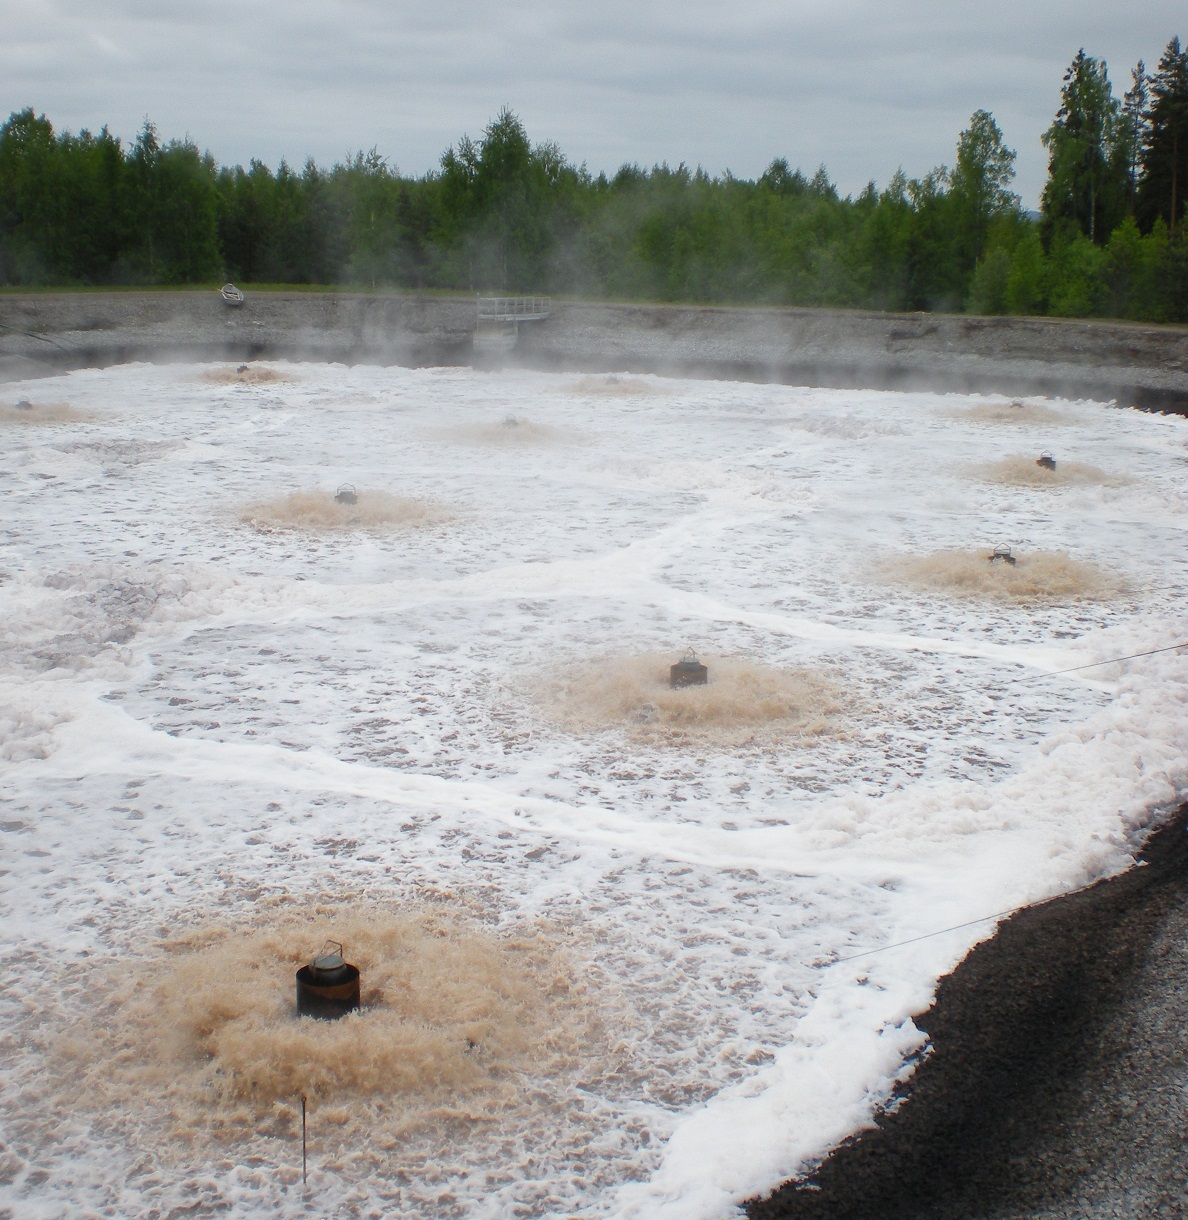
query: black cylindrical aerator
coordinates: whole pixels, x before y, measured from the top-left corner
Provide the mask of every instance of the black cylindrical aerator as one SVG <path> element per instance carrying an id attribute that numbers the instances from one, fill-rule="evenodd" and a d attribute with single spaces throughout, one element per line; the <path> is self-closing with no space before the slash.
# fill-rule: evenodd
<path id="1" fill-rule="evenodd" d="M 334 499 L 336 503 L 347 505 L 356 505 L 358 497 L 356 490 L 352 484 L 344 483 L 338 487 Z"/>
<path id="2" fill-rule="evenodd" d="M 700 663 L 695 652 L 689 649 L 682 660 L 670 667 L 670 687 L 679 688 L 694 685 L 703 685 L 708 683 L 708 669 L 704 664 Z"/>
<path id="3" fill-rule="evenodd" d="M 344 960 L 342 944 L 328 940 L 317 956 L 296 972 L 296 1001 L 298 1014 L 329 1020 L 337 1019 L 360 1007 L 360 970 Z"/>

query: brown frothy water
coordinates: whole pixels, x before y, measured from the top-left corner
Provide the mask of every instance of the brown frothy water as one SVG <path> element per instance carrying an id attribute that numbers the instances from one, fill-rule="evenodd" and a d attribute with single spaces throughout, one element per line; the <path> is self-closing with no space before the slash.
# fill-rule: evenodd
<path id="1" fill-rule="evenodd" d="M 657 395 L 661 391 L 654 385 L 641 379 L 611 374 L 603 377 L 584 376 L 568 388 L 571 393 L 582 395 L 593 395 L 613 397 L 633 397 Z"/>
<path id="2" fill-rule="evenodd" d="M 280 498 L 247 506 L 241 513 L 241 519 L 259 531 L 298 530 L 317 532 L 347 532 L 355 530 L 376 532 L 436 525 L 449 520 L 451 515 L 444 507 L 430 502 L 377 491 L 359 490 L 355 504 L 338 503 L 329 491 L 295 492 Z"/>
<path id="3" fill-rule="evenodd" d="M 1042 551 L 1016 554 L 1016 565 L 988 560 L 994 546 L 989 545 L 979 551 L 947 550 L 924 556 L 904 556 L 884 561 L 879 570 L 883 578 L 922 589 L 965 597 L 977 597 L 1022 603 L 1075 601 L 1081 599 L 1104 600 L 1121 594 L 1127 586 L 1120 576 L 1091 562 L 1075 560 L 1064 552 Z"/>
<path id="4" fill-rule="evenodd" d="M 622 727 L 632 736 L 656 744 L 675 744 L 692 739 L 708 744 L 732 745 L 753 738 L 771 739 L 820 735 L 837 726 L 843 705 L 834 684 L 822 674 L 808 670 L 769 667 L 730 657 L 701 657 L 710 670 L 708 684 L 674 689 L 669 686 L 669 667 L 681 658 L 677 652 L 605 658 L 553 668 L 542 680 L 538 694 L 552 718 L 569 731 L 585 732 Z"/>
<path id="5" fill-rule="evenodd" d="M 557 445 L 572 445 L 584 443 L 584 438 L 571 431 L 532 421 L 521 416 L 509 415 L 500 421 L 491 423 L 463 425 L 457 427 L 434 430 L 432 434 L 435 438 L 450 443 L 513 448 L 518 447 L 539 447 Z"/>
<path id="6" fill-rule="evenodd" d="M 215 368 L 204 371 L 202 375 L 203 380 L 216 384 L 227 385 L 235 384 L 254 385 L 296 382 L 296 377 L 278 371 L 269 367 L 252 364 L 246 364 L 228 368 Z"/>
<path id="7" fill-rule="evenodd" d="M 50 403 L 41 403 L 18 400 L 29 405 L 19 405 L 15 402 L 0 403 L 0 424 L 29 425 L 82 421 L 91 418 L 90 414 L 79 410 L 64 402 Z"/>
<path id="8" fill-rule="evenodd" d="M 383 1151 L 419 1131 L 440 1135 L 443 1122 L 461 1139 L 472 1128 L 506 1116 L 511 1122 L 542 1122 L 550 1102 L 544 1084 L 593 1067 L 607 1044 L 581 978 L 544 928 L 498 937 L 467 916 L 436 908 L 396 910 L 375 904 L 314 903 L 298 908 L 290 900 L 236 921 L 197 928 L 162 943 L 139 959 L 91 964 L 84 987 L 62 989 L 84 997 L 90 1012 L 75 1012 L 51 1042 L 55 1106 L 96 1113 L 139 1143 L 163 1151 L 204 1139 L 300 1138 L 300 1094 L 306 1094 L 320 1131 L 332 1129 L 335 1142 Z M 295 1015 L 294 975 L 328 936 L 343 941 L 347 958 L 362 970 L 362 1009 L 335 1022 Z"/>
<path id="9" fill-rule="evenodd" d="M 979 404 L 953 412 L 956 419 L 983 422 L 997 422 L 1027 425 L 1061 425 L 1072 422 L 1068 417 L 1046 406 L 1032 404 L 1018 400 Z"/>
<path id="10" fill-rule="evenodd" d="M 1040 465 L 1034 457 L 1010 456 L 998 462 L 978 467 L 976 471 L 978 477 L 990 482 L 1010 485 L 1044 487 L 1080 485 L 1104 485 L 1115 486 L 1125 482 L 1120 478 L 1109 474 L 1097 467 L 1086 464 L 1065 461 L 1057 457 L 1055 470 Z"/>

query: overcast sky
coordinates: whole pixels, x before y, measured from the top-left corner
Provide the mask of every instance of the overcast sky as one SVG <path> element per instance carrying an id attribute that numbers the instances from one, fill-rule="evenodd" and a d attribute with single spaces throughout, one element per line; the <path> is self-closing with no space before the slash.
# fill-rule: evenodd
<path id="1" fill-rule="evenodd" d="M 165 138 L 187 136 L 223 164 L 314 160 L 328 166 L 354 150 L 376 148 L 404 173 L 417 175 L 437 166 L 441 153 L 464 133 L 477 137 L 504 104 L 518 113 L 534 142 L 553 140 L 572 161 L 612 173 L 623 162 L 686 164 L 753 179 L 778 155 L 811 174 L 822 162 L 843 193 L 857 192 L 872 178 L 882 187 L 899 166 L 911 177 L 952 160 L 956 138 L 976 108 L 990 109 L 1018 156 L 1016 188 L 1027 206 L 1036 206 L 1047 166 L 1040 138 L 1056 112 L 1063 73 L 1079 47 L 1106 60 L 1119 97 L 1139 57 L 1152 69 L 1172 35 L 1188 36 L 1184 0 L 729 0 L 510 0 L 488 4 L 456 0 L 0 0 L 0 117 L 30 105 L 61 130 L 109 129 L 130 142 L 147 115 Z"/>

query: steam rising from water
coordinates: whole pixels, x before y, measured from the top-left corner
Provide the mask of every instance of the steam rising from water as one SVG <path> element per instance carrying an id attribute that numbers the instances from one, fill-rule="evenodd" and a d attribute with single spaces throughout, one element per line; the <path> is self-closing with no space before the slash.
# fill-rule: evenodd
<path id="1" fill-rule="evenodd" d="M 1040 465 L 1035 458 L 1012 456 L 995 463 L 986 465 L 978 468 L 978 476 L 987 481 L 1010 485 L 1045 487 L 1076 485 L 1117 485 L 1124 481 L 1095 466 L 1068 461 L 1058 458 L 1055 471 Z"/>
<path id="2" fill-rule="evenodd" d="M 18 400 L 22 405 L 15 403 L 0 403 L 0 423 L 15 425 L 41 424 L 80 421 L 90 418 L 89 413 L 78 410 L 66 402 L 48 403 L 30 403 L 26 400 Z"/>
<path id="3" fill-rule="evenodd" d="M 924 556 L 905 556 L 884 562 L 881 568 L 883 577 L 923 589 L 967 597 L 979 597 L 1017 602 L 1064 602 L 1082 599 L 1107 599 L 1123 592 L 1126 584 L 1119 576 L 1090 562 L 1075 560 L 1063 552 L 1040 551 L 1016 555 L 1016 565 L 989 561 L 992 545 L 977 551 L 947 550 Z"/>
<path id="4" fill-rule="evenodd" d="M 647 654 L 635 656 L 613 657 L 553 669 L 544 679 L 541 692 L 544 703 L 558 722 L 571 731 L 584 732 L 623 727 L 633 736 L 660 744 L 693 740 L 709 744 L 731 745 L 752 738 L 770 739 L 819 735 L 833 728 L 843 707 L 834 686 L 825 676 L 811 671 L 773 668 L 727 657 L 701 658 L 709 669 L 709 684 L 674 689 L 669 686 L 669 668 L 680 656 L 673 654 Z"/>
<path id="5" fill-rule="evenodd" d="M 435 525 L 450 520 L 451 513 L 434 503 L 377 491 L 358 490 L 356 504 L 338 503 L 332 494 L 326 491 L 296 492 L 275 500 L 253 504 L 242 510 L 241 519 L 261 532 L 290 529 L 318 532 L 345 532 L 355 530 L 382 532 L 393 529 Z"/>
<path id="6" fill-rule="evenodd" d="M 202 375 L 203 379 L 211 383 L 228 385 L 235 384 L 253 385 L 283 383 L 291 382 L 296 380 L 293 376 L 281 373 L 269 367 L 252 364 L 245 364 L 230 368 L 216 368 L 205 371 Z"/>

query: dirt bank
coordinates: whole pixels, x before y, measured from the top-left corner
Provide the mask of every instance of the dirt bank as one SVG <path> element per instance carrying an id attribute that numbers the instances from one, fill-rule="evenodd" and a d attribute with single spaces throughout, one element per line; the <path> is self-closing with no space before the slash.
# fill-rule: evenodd
<path id="1" fill-rule="evenodd" d="M 386 294 L 250 292 L 242 308 L 228 308 L 214 291 L 206 291 L 0 294 L 0 377 L 25 377 L 35 371 L 137 360 L 287 358 L 355 363 L 508 365 L 579 371 L 652 372 L 855 388 L 905 388 L 1086 397 L 1160 409 L 1188 410 L 1188 328 L 1084 321 L 791 309 L 689 307 L 556 301 L 549 318 L 475 343 L 476 311 L 473 298 Z"/>
<path id="2" fill-rule="evenodd" d="M 1000 926 L 994 938 L 978 945 L 940 985 L 933 1006 L 916 1021 L 929 1035 L 931 1051 L 908 1084 L 905 1103 L 879 1119 L 877 1127 L 837 1149 L 805 1183 L 792 1183 L 747 1209 L 752 1220 L 1003 1220 L 1008 1217 L 1188 1216 L 1188 1161 L 1182 1146 L 1188 1100 L 1188 1045 L 1183 1034 L 1188 983 L 1188 803 L 1143 851 L 1144 865 L 1075 894 L 1028 909 Z"/>

